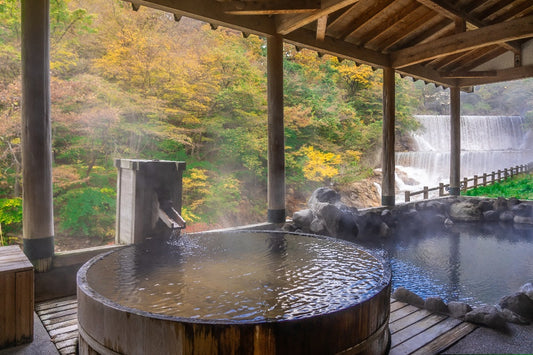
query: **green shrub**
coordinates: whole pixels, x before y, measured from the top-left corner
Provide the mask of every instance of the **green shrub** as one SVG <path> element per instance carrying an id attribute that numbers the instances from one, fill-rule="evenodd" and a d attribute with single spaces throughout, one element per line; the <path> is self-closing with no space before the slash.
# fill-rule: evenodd
<path id="1" fill-rule="evenodd" d="M 59 223 L 58 227 L 61 232 L 67 232 L 73 235 L 99 237 L 103 239 L 107 236 L 113 235 L 115 223 L 115 207 L 116 203 L 114 190 L 107 188 L 81 188 L 68 191 L 57 200 L 58 208 Z"/>
<path id="2" fill-rule="evenodd" d="M 0 246 L 10 244 L 8 240 L 13 239 L 12 236 L 17 236 L 22 234 L 22 198 L 13 198 L 11 199 L 0 199 Z"/>

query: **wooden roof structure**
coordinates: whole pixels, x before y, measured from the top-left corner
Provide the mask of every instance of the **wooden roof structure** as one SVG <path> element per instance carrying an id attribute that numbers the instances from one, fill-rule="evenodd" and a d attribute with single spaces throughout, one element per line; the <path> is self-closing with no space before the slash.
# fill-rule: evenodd
<path id="1" fill-rule="evenodd" d="M 403 76 L 408 76 L 448 87 L 463 87 L 533 77 L 533 0 L 178 0 L 133 0 L 132 5 L 134 10 L 144 6 L 160 9 L 174 14 L 176 19 L 185 16 L 208 22 L 215 28 L 220 25 L 239 30 L 245 35 L 252 33 L 262 36 L 281 36 L 286 43 L 346 59 L 380 68 L 390 67 Z"/>

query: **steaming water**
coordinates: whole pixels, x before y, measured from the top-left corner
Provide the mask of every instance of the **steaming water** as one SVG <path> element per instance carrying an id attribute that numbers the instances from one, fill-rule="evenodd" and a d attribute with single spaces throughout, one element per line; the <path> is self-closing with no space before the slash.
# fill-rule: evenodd
<path id="1" fill-rule="evenodd" d="M 423 231 L 418 235 L 401 235 L 393 236 L 382 246 L 390 256 L 393 275 L 392 283 L 393 289 L 402 286 L 425 298 L 438 295 L 447 301 L 461 301 L 472 305 L 497 304 L 501 297 L 517 292 L 522 285 L 528 282 L 533 282 L 533 228 L 517 229 L 510 225 L 501 225 L 497 223 L 479 224 L 457 224 L 449 229 Z"/>
<path id="2" fill-rule="evenodd" d="M 461 116 L 461 177 L 469 177 L 527 163 L 533 158 L 533 135 L 531 131 L 525 131 L 523 127 L 524 121 L 520 116 Z M 416 117 L 422 125 L 423 129 L 412 135 L 417 147 L 415 152 L 396 152 L 397 180 L 399 190 L 419 190 L 425 186 L 437 186 L 439 182 L 447 183 L 449 179 L 450 147 L 450 116 L 427 116 L 421 115 Z"/>
<path id="3" fill-rule="evenodd" d="M 352 244 L 336 240 L 293 234 L 277 233 L 232 232 L 192 235 L 186 235 L 169 243 L 152 243 L 137 247 L 128 247 L 108 255 L 91 266 L 87 274 L 88 284 L 101 295 L 118 304 L 143 311 L 179 317 L 206 320 L 257 321 L 301 318 L 332 312 L 363 301 L 378 286 L 382 286 L 388 282 L 382 262 L 370 254 Z"/>

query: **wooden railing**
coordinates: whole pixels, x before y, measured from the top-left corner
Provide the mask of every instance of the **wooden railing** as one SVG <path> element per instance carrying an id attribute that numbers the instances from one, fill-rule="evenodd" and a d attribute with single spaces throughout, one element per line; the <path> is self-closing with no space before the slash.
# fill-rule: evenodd
<path id="1" fill-rule="evenodd" d="M 485 173 L 482 176 L 476 175 L 470 178 L 464 177 L 461 183 L 461 191 L 466 192 L 467 190 L 476 188 L 480 186 L 486 186 L 500 182 L 506 179 L 522 173 L 527 173 L 533 170 L 533 162 L 530 163 L 513 167 L 507 168 L 503 170 L 498 170 L 497 172 Z M 424 186 L 423 190 L 415 191 L 405 191 L 405 202 L 409 202 L 412 196 L 423 194 L 423 199 L 429 199 L 429 193 L 433 191 L 438 191 L 438 196 L 440 197 L 449 195 L 449 184 L 440 183 L 439 186 L 430 188 L 428 186 Z"/>

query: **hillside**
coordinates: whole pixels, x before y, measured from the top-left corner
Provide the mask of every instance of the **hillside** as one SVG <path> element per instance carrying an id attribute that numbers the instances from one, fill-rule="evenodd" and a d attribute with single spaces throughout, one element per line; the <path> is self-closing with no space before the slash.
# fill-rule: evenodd
<path id="1" fill-rule="evenodd" d="M 188 164 L 184 182 L 184 215 L 190 225 L 225 226 L 261 221 L 266 217 L 266 41 L 253 35 L 245 39 L 240 33 L 224 28 L 213 30 L 207 24 L 185 18 L 176 23 L 172 15 L 142 7 L 134 13 L 128 3 L 116 0 L 64 0 L 51 2 L 51 64 L 55 215 L 57 219 L 57 235 L 90 236 L 104 239 L 114 234 L 116 172 L 112 162 L 117 158 L 185 160 Z M 378 167 L 381 133 L 381 71 L 330 56 L 318 57 L 316 53 L 286 45 L 284 49 L 285 91 L 285 116 L 288 213 L 305 201 L 314 188 L 326 184 L 345 188 L 354 182 L 373 176 L 373 168 Z M 0 6 L 0 197 L 7 201 L 20 198 L 20 12 L 18 0 L 4 0 Z M 498 86 L 487 86 L 465 96 L 464 112 L 516 114 L 533 117 L 533 81 L 526 80 Z M 447 113 L 447 92 L 434 86 L 397 77 L 397 132 L 401 143 L 404 132 L 417 128 L 412 113 Z M 10 233 L 21 232 L 16 221 Z M 408 142 L 397 148 L 404 149 Z"/>

